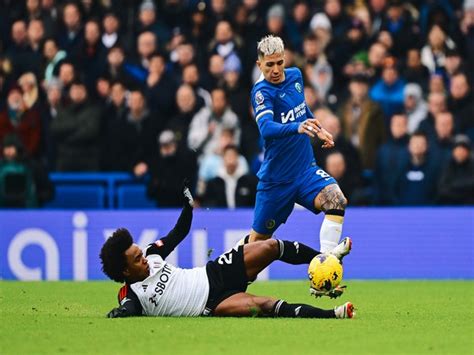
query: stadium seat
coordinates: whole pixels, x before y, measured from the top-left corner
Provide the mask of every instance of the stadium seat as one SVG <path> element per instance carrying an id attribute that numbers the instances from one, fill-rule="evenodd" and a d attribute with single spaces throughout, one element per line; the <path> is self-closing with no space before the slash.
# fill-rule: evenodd
<path id="1" fill-rule="evenodd" d="M 68 185 L 56 185 L 55 198 L 44 206 L 45 208 L 78 209 L 103 209 L 105 206 L 105 197 L 106 195 L 104 186 L 99 184 L 93 184 L 81 185 L 72 184 Z"/>
<path id="2" fill-rule="evenodd" d="M 117 187 L 117 208 L 122 209 L 152 209 L 157 207 L 155 201 L 148 199 L 146 193 L 146 186 L 143 184 L 125 184 Z"/>

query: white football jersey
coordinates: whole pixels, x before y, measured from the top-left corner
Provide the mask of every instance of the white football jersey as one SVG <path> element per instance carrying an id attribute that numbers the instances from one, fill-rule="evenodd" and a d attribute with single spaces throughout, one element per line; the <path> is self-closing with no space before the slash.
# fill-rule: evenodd
<path id="1" fill-rule="evenodd" d="M 150 267 L 150 276 L 141 282 L 137 282 L 129 286 L 137 296 L 143 309 L 143 314 L 149 316 L 199 316 L 203 313 L 209 294 L 209 283 L 205 267 L 189 269 L 182 269 L 174 266 L 164 261 L 160 255 L 152 254 L 147 257 L 148 263 Z"/>

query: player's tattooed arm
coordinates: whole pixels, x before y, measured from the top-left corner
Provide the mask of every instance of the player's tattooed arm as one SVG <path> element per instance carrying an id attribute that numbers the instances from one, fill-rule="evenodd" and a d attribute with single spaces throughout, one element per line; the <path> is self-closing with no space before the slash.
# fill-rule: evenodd
<path id="1" fill-rule="evenodd" d="M 316 199 L 316 207 L 320 210 L 324 212 L 330 210 L 345 210 L 347 205 L 347 201 L 344 195 L 337 184 L 332 184 L 325 187 L 318 195 Z"/>

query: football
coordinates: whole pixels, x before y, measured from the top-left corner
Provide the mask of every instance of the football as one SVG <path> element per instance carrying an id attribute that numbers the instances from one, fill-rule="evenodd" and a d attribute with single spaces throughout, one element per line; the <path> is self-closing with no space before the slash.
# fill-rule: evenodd
<path id="1" fill-rule="evenodd" d="M 343 269 L 341 261 L 335 256 L 331 254 L 320 254 L 312 259 L 308 269 L 308 275 L 310 282 L 312 288 L 319 291 L 330 291 L 339 285 L 343 276 Z"/>

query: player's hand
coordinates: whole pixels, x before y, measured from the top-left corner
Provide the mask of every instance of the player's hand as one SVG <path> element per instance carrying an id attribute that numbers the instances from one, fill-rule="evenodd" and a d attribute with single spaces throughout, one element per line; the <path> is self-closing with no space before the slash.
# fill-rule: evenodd
<path id="1" fill-rule="evenodd" d="M 183 184 L 183 198 L 184 204 L 186 204 L 190 206 L 192 209 L 194 206 L 194 200 L 191 192 L 189 188 L 190 183 L 188 179 L 184 179 Z"/>
<path id="2" fill-rule="evenodd" d="M 107 318 L 114 318 L 125 317 L 126 315 L 126 309 L 120 307 L 112 309 L 107 315 Z"/>
<path id="3" fill-rule="evenodd" d="M 321 125 L 317 119 L 308 119 L 302 122 L 301 122 L 298 128 L 298 133 L 307 135 L 310 137 L 314 138 L 322 128 Z"/>
<path id="4" fill-rule="evenodd" d="M 321 129 L 317 134 L 318 138 L 323 141 L 322 149 L 323 148 L 331 148 L 335 146 L 335 145 L 332 134 L 331 134 L 325 129 L 321 127 Z"/>

